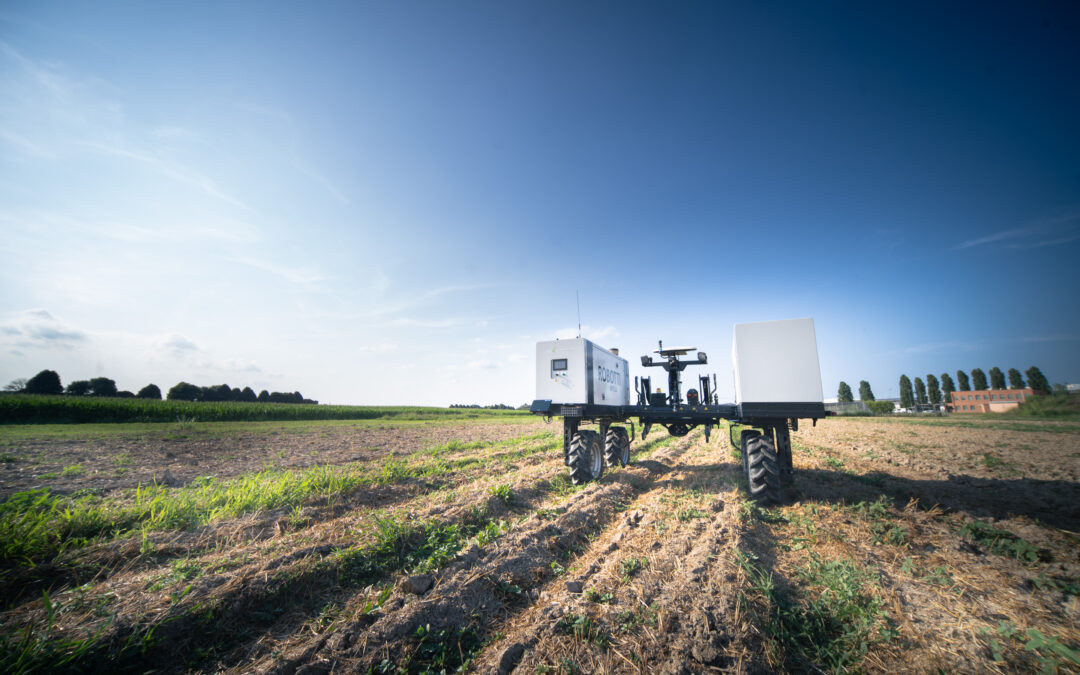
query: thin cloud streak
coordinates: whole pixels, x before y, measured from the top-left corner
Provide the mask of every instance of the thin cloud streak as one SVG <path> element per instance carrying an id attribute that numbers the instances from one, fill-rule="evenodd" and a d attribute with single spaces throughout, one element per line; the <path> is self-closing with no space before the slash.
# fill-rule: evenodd
<path id="1" fill-rule="evenodd" d="M 1055 216 L 1036 221 L 1020 227 L 1001 231 L 982 237 L 966 241 L 956 246 L 955 250 L 959 250 L 1006 240 L 1035 236 L 1040 234 L 1047 233 L 1061 226 L 1080 220 L 1080 209 L 1074 208 Z M 1034 248 L 1068 242 L 1080 238 L 1080 235 L 1065 238 L 1040 242 L 1033 244 L 1011 244 L 1009 248 Z"/>
<path id="2" fill-rule="evenodd" d="M 270 262 L 248 257 L 232 257 L 228 260 L 273 274 L 295 284 L 307 285 L 325 281 L 326 277 L 310 269 L 288 267 Z"/>
<path id="3" fill-rule="evenodd" d="M 153 166 L 164 174 L 180 182 L 199 189 L 209 195 L 245 210 L 252 210 L 248 205 L 220 190 L 212 179 L 179 163 L 169 162 L 154 156 L 99 142 L 87 141 L 80 141 L 78 145 L 107 154 L 127 158 Z"/>

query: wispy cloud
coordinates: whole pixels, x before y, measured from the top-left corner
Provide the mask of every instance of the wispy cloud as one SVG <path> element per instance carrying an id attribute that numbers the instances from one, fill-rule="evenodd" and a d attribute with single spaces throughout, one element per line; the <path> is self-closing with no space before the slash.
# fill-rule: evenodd
<path id="1" fill-rule="evenodd" d="M 43 309 L 25 310 L 14 317 L 0 324 L 0 332 L 5 336 L 10 345 L 8 346 L 70 349 L 88 339 L 86 333 L 55 317 Z"/>
<path id="2" fill-rule="evenodd" d="M 258 269 L 280 277 L 292 283 L 299 284 L 313 284 L 325 280 L 325 276 L 313 269 L 300 267 L 291 267 L 250 257 L 232 257 L 232 261 Z"/>
<path id="3" fill-rule="evenodd" d="M 284 123 L 289 125 L 293 125 L 293 117 L 289 112 L 277 108 L 248 101 L 236 101 L 232 105 L 239 110 Z"/>
<path id="4" fill-rule="evenodd" d="M 337 186 L 324 176 L 309 167 L 299 163 L 292 164 L 296 170 L 302 174 L 320 185 L 340 203 L 346 206 L 350 204 L 350 200 Z"/>
<path id="5" fill-rule="evenodd" d="M 1028 336 L 1020 338 L 1016 341 L 1027 343 L 1039 343 L 1054 342 L 1075 341 L 1080 340 L 1080 334 L 1054 334 L 1050 335 Z"/>
<path id="6" fill-rule="evenodd" d="M 33 157 L 50 159 L 56 156 L 54 153 L 39 145 L 27 138 L 8 129 L 0 128 L 0 139 L 13 146 L 24 153 Z"/>
<path id="7" fill-rule="evenodd" d="M 229 193 L 203 172 L 171 157 L 165 149 L 179 141 L 198 140 L 197 132 L 175 124 L 164 124 L 152 129 L 141 128 L 127 120 L 117 90 L 98 79 L 76 77 L 55 64 L 44 64 L 27 57 L 7 42 L 0 41 L 0 71 L 6 66 L 11 66 L 1 82 L 6 94 L 0 101 L 0 118 L 4 119 L 0 140 L 28 157 L 56 160 L 73 151 L 88 150 L 137 162 L 150 167 L 172 180 L 195 188 L 212 197 L 246 210 L 249 206 Z"/>
<path id="8" fill-rule="evenodd" d="M 149 165 L 169 177 L 179 182 L 199 189 L 208 195 L 221 200 L 245 210 L 251 210 L 248 205 L 221 190 L 213 180 L 207 176 L 182 164 L 150 154 L 96 141 L 79 141 L 79 145 L 102 153 L 129 159 Z"/>
<path id="9" fill-rule="evenodd" d="M 581 335 L 592 341 L 614 339 L 621 336 L 618 330 L 613 326 L 608 326 L 600 328 L 587 325 L 583 325 L 581 329 Z M 565 328 L 555 331 L 554 336 L 558 339 L 568 339 L 577 337 L 579 331 L 575 328 Z"/>
<path id="10" fill-rule="evenodd" d="M 1045 237 L 1049 235 L 1060 235 L 1062 229 L 1071 230 L 1080 222 L 1080 208 L 1073 208 L 1054 216 L 1034 221 L 1019 227 L 1000 231 L 960 243 L 955 248 L 959 250 L 993 243 L 1033 237 Z M 1024 242 L 1009 244 L 1013 248 L 1033 248 L 1058 244 L 1080 239 L 1080 234 L 1069 234 L 1064 237 L 1058 236 L 1048 240 L 1044 238 L 1038 242 Z"/>
<path id="11" fill-rule="evenodd" d="M 969 351 L 977 349 L 985 345 L 981 342 L 977 341 L 947 341 L 948 342 L 922 344 L 910 346 L 896 350 L 890 353 L 897 354 L 924 354 L 944 351 L 947 350 L 960 350 Z"/>
<path id="12" fill-rule="evenodd" d="M 1033 227 L 1021 227 L 997 232 L 986 236 L 966 241 L 955 247 L 958 249 L 964 249 L 1000 241 L 1022 237 L 1029 236 L 1034 233 Z"/>
<path id="13" fill-rule="evenodd" d="M 1080 239 L 1080 234 L 1068 236 L 1059 238 L 1028 243 L 1009 244 L 1009 248 L 1018 249 L 1032 249 L 1063 244 Z"/>
<path id="14" fill-rule="evenodd" d="M 448 328 L 458 326 L 464 323 L 464 319 L 458 318 L 428 319 L 423 319 L 407 317 L 401 317 L 389 321 L 387 325 L 403 327 L 411 327 L 435 329 Z"/>

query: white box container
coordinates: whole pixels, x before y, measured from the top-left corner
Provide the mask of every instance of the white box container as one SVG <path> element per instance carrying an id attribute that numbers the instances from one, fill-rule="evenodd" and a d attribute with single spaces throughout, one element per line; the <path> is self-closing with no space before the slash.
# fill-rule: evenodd
<path id="1" fill-rule="evenodd" d="M 539 342 L 536 347 L 536 400 L 550 400 L 554 403 L 612 405 L 629 405 L 629 372 L 627 360 L 583 338 L 568 339 Z"/>
<path id="2" fill-rule="evenodd" d="M 814 324 L 811 318 L 735 324 L 732 355 L 737 403 L 780 403 L 823 402 L 823 396 Z"/>

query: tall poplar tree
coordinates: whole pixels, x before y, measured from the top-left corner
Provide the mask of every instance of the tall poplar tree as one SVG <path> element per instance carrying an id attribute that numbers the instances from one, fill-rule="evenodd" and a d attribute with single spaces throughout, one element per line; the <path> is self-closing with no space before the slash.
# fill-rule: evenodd
<path id="1" fill-rule="evenodd" d="M 980 368 L 976 368 L 971 371 L 972 384 L 973 390 L 977 391 L 988 389 L 987 376 Z"/>
<path id="2" fill-rule="evenodd" d="M 899 382 L 900 402 L 902 408 L 910 408 L 914 406 L 914 399 L 911 380 L 906 375 L 902 375 Z"/>
<path id="3" fill-rule="evenodd" d="M 941 376 L 941 383 L 944 399 L 947 404 L 952 404 L 952 393 L 956 391 L 954 383 L 951 377 L 948 373 L 943 373 Z"/>
<path id="4" fill-rule="evenodd" d="M 942 393 L 939 387 L 938 379 L 932 374 L 928 374 L 926 380 L 928 392 L 929 400 L 930 403 L 936 405 L 942 403 Z"/>
<path id="5" fill-rule="evenodd" d="M 1009 385 L 1010 389 L 1025 389 L 1025 383 L 1021 374 L 1016 368 L 1010 368 L 1008 371 Z"/>
<path id="6" fill-rule="evenodd" d="M 875 401 L 876 400 L 868 381 L 862 380 L 859 384 L 859 392 L 860 400 L 867 402 Z"/>
<path id="7" fill-rule="evenodd" d="M 922 379 L 918 377 L 916 377 L 914 382 L 916 398 L 919 404 L 927 404 L 927 396 L 926 387 Z"/>
<path id="8" fill-rule="evenodd" d="M 1032 365 L 1025 373 L 1027 377 L 1028 385 L 1038 394 L 1048 395 L 1051 391 L 1048 381 L 1038 367 Z"/>
<path id="9" fill-rule="evenodd" d="M 957 373 L 957 380 L 959 387 L 958 391 L 969 391 L 971 390 L 969 378 L 965 372 L 958 370 Z"/>
<path id="10" fill-rule="evenodd" d="M 994 367 L 989 370 L 990 387 L 991 389 L 1002 390 L 1006 388 L 1005 381 L 1005 376 L 999 367 Z"/>

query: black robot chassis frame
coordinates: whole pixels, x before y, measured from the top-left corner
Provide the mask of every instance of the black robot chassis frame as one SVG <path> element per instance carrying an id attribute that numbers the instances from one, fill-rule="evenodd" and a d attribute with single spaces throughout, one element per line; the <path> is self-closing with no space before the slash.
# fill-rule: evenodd
<path id="1" fill-rule="evenodd" d="M 574 484 L 582 484 L 600 478 L 604 468 L 628 464 L 634 429 L 633 417 L 641 426 L 641 438 L 646 438 L 653 425 L 663 426 L 672 436 L 681 437 L 701 425 L 708 443 L 713 427 L 725 422 L 733 422 L 745 428 L 737 439 L 730 433 L 729 440 L 733 448 L 740 451 L 751 496 L 762 501 L 775 502 L 780 500 L 783 486 L 790 483 L 793 474 L 789 430 L 797 431 L 799 419 L 810 419 L 814 423 L 827 415 L 823 403 L 815 402 L 718 404 L 715 400 L 715 375 L 711 384 L 707 376 L 700 377 L 703 396 L 693 389 L 689 390 L 686 403 L 681 400 L 681 371 L 690 365 L 700 365 L 706 362 L 702 353 L 696 362 L 679 360 L 685 350 L 664 350 L 661 343 L 662 362 L 655 364 L 649 356 L 642 357 L 642 366 L 662 366 L 669 374 L 669 395 L 650 392 L 652 378 L 635 378 L 638 405 L 563 404 L 541 399 L 533 401 L 529 411 L 547 418 L 562 417 L 564 461 Z M 580 428 L 593 422 L 599 426 L 598 431 Z M 630 433 L 621 425 L 628 422 L 631 427 Z"/>

